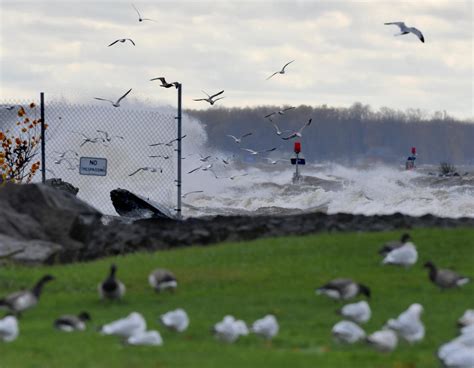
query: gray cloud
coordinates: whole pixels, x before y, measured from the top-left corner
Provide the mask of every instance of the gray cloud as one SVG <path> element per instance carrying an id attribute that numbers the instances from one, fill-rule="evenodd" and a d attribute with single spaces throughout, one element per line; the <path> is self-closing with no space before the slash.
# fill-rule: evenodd
<path id="1" fill-rule="evenodd" d="M 91 102 L 93 96 L 114 96 L 129 88 L 134 88 L 133 95 L 151 97 L 174 105 L 176 95 L 148 81 L 151 77 L 162 76 L 183 82 L 185 108 L 208 107 L 192 101 L 203 89 L 209 92 L 225 89 L 227 98 L 219 102 L 226 106 L 238 106 L 268 104 L 309 104 L 348 105 L 357 100 L 377 107 L 384 106 L 403 109 L 411 107 L 433 111 L 443 109 L 458 117 L 473 118 L 472 51 L 472 1 L 375 2 L 341 1 L 166 1 L 142 1 L 136 5 L 144 15 L 158 21 L 139 23 L 130 2 L 114 1 L 6 1 L 1 2 L 0 98 L 27 97 L 44 89 L 52 93 L 79 94 Z M 412 35 L 393 37 L 397 30 L 396 26 L 384 26 L 383 22 L 402 20 L 421 29 L 427 38 L 424 45 Z M 266 77 L 288 61 L 294 60 L 286 75 L 266 81 Z M 128 36 L 136 41 L 136 47 L 123 43 L 107 48 L 110 41 Z"/>

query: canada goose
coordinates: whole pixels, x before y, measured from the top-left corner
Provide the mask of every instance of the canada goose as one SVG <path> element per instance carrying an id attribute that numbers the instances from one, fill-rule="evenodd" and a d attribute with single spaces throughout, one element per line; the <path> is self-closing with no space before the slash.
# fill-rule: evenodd
<path id="1" fill-rule="evenodd" d="M 350 279 L 340 278 L 333 280 L 326 284 L 316 290 L 316 294 L 320 295 L 321 294 L 325 295 L 333 299 L 340 300 L 345 300 L 350 299 L 355 297 L 359 294 L 363 294 L 370 298 L 371 292 L 369 288 L 363 284 L 359 284 Z"/>
<path id="2" fill-rule="evenodd" d="M 135 333 L 127 338 L 126 342 L 130 345 L 153 346 L 159 346 L 163 345 L 163 340 L 159 332 L 155 330 L 148 331 L 140 331 Z"/>
<path id="3" fill-rule="evenodd" d="M 274 315 L 267 315 L 262 318 L 257 320 L 252 324 L 251 331 L 252 332 L 268 340 L 269 340 L 276 336 L 279 330 L 279 325 Z"/>
<path id="4" fill-rule="evenodd" d="M 86 322 L 91 320 L 89 313 L 85 312 L 81 312 L 78 316 L 72 315 L 64 315 L 55 320 L 53 326 L 57 329 L 65 332 L 80 331 L 84 331 L 86 328 Z"/>
<path id="5" fill-rule="evenodd" d="M 223 320 L 215 324 L 212 330 L 214 335 L 218 340 L 223 341 L 229 343 L 235 342 L 239 337 L 248 334 L 248 330 L 244 322 L 236 319 L 232 316 L 228 315 L 223 318 Z"/>
<path id="6" fill-rule="evenodd" d="M 408 233 L 404 233 L 401 237 L 400 241 L 390 241 L 384 244 L 380 249 L 378 253 L 382 256 L 384 256 L 384 257 L 389 253 L 395 249 L 399 248 L 405 244 L 406 243 L 411 241 L 411 237 Z"/>
<path id="7" fill-rule="evenodd" d="M 429 269 L 429 280 L 442 289 L 453 288 L 462 286 L 468 283 L 471 280 L 467 277 L 461 276 L 461 275 L 451 270 L 447 269 L 439 269 L 435 266 L 433 262 L 429 261 L 424 264 L 424 267 Z"/>
<path id="8" fill-rule="evenodd" d="M 381 264 L 386 264 L 403 266 L 407 267 L 412 265 L 417 262 L 418 256 L 417 250 L 414 244 L 410 242 L 406 242 L 402 246 L 391 251 L 386 255 Z"/>
<path id="9" fill-rule="evenodd" d="M 122 337 L 127 338 L 137 333 L 146 331 L 146 322 L 142 315 L 136 312 L 132 312 L 126 317 L 112 322 L 108 324 L 104 325 L 100 328 L 100 332 L 105 335 L 113 335 Z"/>
<path id="10" fill-rule="evenodd" d="M 151 272 L 148 278 L 149 283 L 152 288 L 159 292 L 166 290 L 175 291 L 178 285 L 177 280 L 175 276 L 172 272 L 165 269 L 156 269 Z"/>
<path id="11" fill-rule="evenodd" d="M 394 36 L 398 36 L 407 34 L 412 33 L 418 37 L 420 41 L 424 43 L 425 42 L 424 37 L 421 31 L 414 27 L 407 27 L 404 22 L 391 22 L 387 23 L 383 23 L 386 25 L 395 25 L 399 27 L 401 33 L 397 34 Z"/>
<path id="12" fill-rule="evenodd" d="M 387 328 L 391 329 L 396 332 L 399 336 L 403 338 L 410 343 L 421 341 L 424 337 L 425 333 L 425 328 L 420 318 L 423 308 L 420 304 L 416 303 L 411 305 L 406 311 L 402 313 L 395 319 L 389 319 L 385 326 Z"/>
<path id="13" fill-rule="evenodd" d="M 19 333 L 19 330 L 18 321 L 16 317 L 11 315 L 8 315 L 2 319 L 0 319 L 0 341 L 6 342 L 10 342 L 14 340 L 18 337 Z"/>
<path id="14" fill-rule="evenodd" d="M 102 282 L 98 285 L 98 289 L 99 295 L 101 299 L 121 299 L 125 294 L 126 289 L 124 284 L 116 278 L 115 273 L 116 275 L 117 268 L 115 264 L 111 264 L 110 273 L 108 277 Z"/>
<path id="15" fill-rule="evenodd" d="M 183 309 L 180 308 L 175 310 L 168 312 L 160 316 L 160 320 L 162 324 L 171 330 L 179 332 L 186 330 L 189 325 L 189 318 L 187 314 Z"/>
<path id="16" fill-rule="evenodd" d="M 365 323 L 370 319 L 371 315 L 371 310 L 369 304 L 365 301 L 361 301 L 359 302 L 345 305 L 337 312 L 344 317 L 349 319 L 357 323 Z"/>
<path id="17" fill-rule="evenodd" d="M 344 320 L 339 322 L 334 325 L 331 332 L 334 337 L 338 342 L 352 344 L 360 340 L 365 338 L 365 334 L 364 330 L 355 323 L 351 321 Z"/>
<path id="18" fill-rule="evenodd" d="M 31 290 L 27 290 L 15 292 L 0 300 L 0 307 L 5 307 L 15 314 L 19 314 L 24 311 L 35 306 L 38 302 L 40 298 L 44 284 L 54 279 L 54 277 L 50 275 L 45 275 L 39 280 Z"/>
<path id="19" fill-rule="evenodd" d="M 388 352 L 392 351 L 396 348 L 398 343 L 398 339 L 397 334 L 393 331 L 389 329 L 382 329 L 384 330 L 377 331 L 373 333 L 366 338 L 367 343 L 372 346 L 377 350 L 383 352 Z"/>

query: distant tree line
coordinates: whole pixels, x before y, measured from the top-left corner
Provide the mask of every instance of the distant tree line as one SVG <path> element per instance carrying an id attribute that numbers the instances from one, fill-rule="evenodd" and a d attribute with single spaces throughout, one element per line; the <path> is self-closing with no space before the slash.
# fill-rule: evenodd
<path id="1" fill-rule="evenodd" d="M 317 107 L 302 105 L 281 115 L 273 115 L 272 120 L 282 130 L 296 131 L 312 117 L 312 124 L 304 130 L 301 140 L 305 157 L 314 161 L 335 161 L 348 164 L 364 161 L 378 161 L 390 163 L 398 163 L 408 156 L 412 146 L 417 148 L 419 163 L 436 164 L 447 162 L 455 164 L 474 164 L 474 122 L 457 120 L 451 117 L 445 112 L 437 112 L 430 116 L 417 109 L 402 111 L 384 107 L 375 112 L 367 105 L 355 102 L 350 108 L 337 108 L 324 105 Z M 271 112 L 281 110 L 283 106 L 259 106 L 250 108 L 229 108 L 215 107 L 205 110 L 186 110 L 187 114 L 198 119 L 205 124 L 210 144 L 219 149 L 242 154 L 240 147 L 252 148 L 256 150 L 277 147 L 286 152 L 292 151 L 293 141 L 284 141 L 275 134 L 275 129 L 270 121 L 263 117 Z M 232 134 L 237 136 L 249 132 L 253 132 L 252 136 L 245 138 L 240 145 L 235 144 L 226 134 Z M 290 131 L 281 135 L 290 135 Z"/>

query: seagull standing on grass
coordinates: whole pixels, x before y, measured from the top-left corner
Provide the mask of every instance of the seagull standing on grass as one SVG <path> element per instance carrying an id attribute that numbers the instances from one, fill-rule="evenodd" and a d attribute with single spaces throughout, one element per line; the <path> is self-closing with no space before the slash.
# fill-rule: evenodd
<path id="1" fill-rule="evenodd" d="M 262 318 L 255 321 L 252 326 L 250 330 L 257 335 L 262 337 L 265 339 L 270 340 L 277 335 L 279 329 L 279 325 L 274 315 L 269 314 Z"/>
<path id="2" fill-rule="evenodd" d="M 420 30 L 414 27 L 407 27 L 404 22 L 391 22 L 387 23 L 383 23 L 386 25 L 395 25 L 399 27 L 401 32 L 393 36 L 398 36 L 407 34 L 412 33 L 416 35 L 419 39 L 420 41 L 424 43 L 425 42 L 424 37 Z"/>
<path id="3" fill-rule="evenodd" d="M 160 87 L 169 88 L 175 86 L 173 87 L 178 88 L 179 84 L 180 83 L 176 82 L 168 83 L 164 77 L 156 77 L 158 78 L 153 78 L 149 80 L 151 81 L 160 80 L 161 82 L 161 83 Z"/>
<path id="4" fill-rule="evenodd" d="M 355 323 L 351 321 L 344 320 L 335 324 L 332 329 L 332 334 L 336 340 L 342 343 L 352 344 L 360 340 L 365 338 L 366 334 L 365 334 L 364 330 Z"/>
<path id="5" fill-rule="evenodd" d="M 268 81 L 270 79 L 277 74 L 285 74 L 285 68 L 290 64 L 294 62 L 296 60 L 293 60 L 285 64 L 281 70 L 274 73 L 267 78 Z"/>
<path id="6" fill-rule="evenodd" d="M 286 137 L 282 137 L 283 140 L 289 140 L 298 137 L 302 138 L 302 133 L 304 129 L 305 128 L 309 126 L 312 122 L 312 118 L 310 118 L 308 122 L 301 127 L 298 131 L 292 133 L 291 135 Z"/>
<path id="7" fill-rule="evenodd" d="M 389 329 L 383 329 L 373 333 L 366 338 L 367 343 L 372 346 L 377 350 L 381 352 L 391 352 L 397 347 L 398 343 L 398 339 L 397 334 L 393 331 Z"/>
<path id="8" fill-rule="evenodd" d="M 398 265 L 407 267 L 412 265 L 417 262 L 418 256 L 417 250 L 414 244 L 410 242 L 406 242 L 402 247 L 396 248 L 390 252 L 386 255 L 382 262 L 384 264 Z"/>
<path id="9" fill-rule="evenodd" d="M 348 304 L 342 307 L 338 312 L 342 316 L 360 324 L 365 323 L 370 319 L 371 315 L 371 310 L 369 304 L 365 301 L 361 301 L 357 303 Z"/>
<path id="10" fill-rule="evenodd" d="M 253 134 L 254 133 L 248 132 L 250 133 L 247 133 L 243 135 L 238 138 L 236 136 L 232 135 L 226 135 L 231 138 L 235 141 L 236 144 L 240 144 L 243 138 L 247 137 Z"/>
<path id="11" fill-rule="evenodd" d="M 127 338 L 138 333 L 146 331 L 146 322 L 142 315 L 136 312 L 132 312 L 126 317 L 112 322 L 102 326 L 100 329 L 101 334 L 106 335 L 113 335 L 122 337 Z"/>
<path id="12" fill-rule="evenodd" d="M 211 96 L 204 91 L 201 91 L 208 96 L 208 98 L 194 99 L 192 100 L 195 101 L 205 101 L 209 103 L 210 105 L 214 105 L 215 102 L 224 98 L 225 97 L 214 98 L 224 93 L 224 90 L 221 91 Z"/>
<path id="13" fill-rule="evenodd" d="M 168 312 L 160 316 L 161 323 L 172 331 L 181 332 L 185 331 L 189 325 L 189 318 L 186 312 L 183 309 L 179 308 L 178 309 Z"/>
<path id="14" fill-rule="evenodd" d="M 384 327 L 391 329 L 397 333 L 401 337 L 410 343 L 414 343 L 420 341 L 424 338 L 425 334 L 425 328 L 420 318 L 423 311 L 423 307 L 420 304 L 416 303 L 411 305 L 406 311 L 402 313 L 395 319 L 389 319 Z"/>
<path id="15" fill-rule="evenodd" d="M 109 47 L 119 42 L 124 43 L 127 41 L 130 41 L 133 45 L 134 47 L 135 45 L 135 44 L 133 40 L 129 38 L 125 38 L 121 39 L 118 39 L 113 42 L 107 46 Z"/>
<path id="16" fill-rule="evenodd" d="M 19 334 L 19 330 L 18 321 L 16 317 L 11 315 L 7 315 L 7 316 L 1 319 L 0 320 L 0 341 L 6 342 L 10 342 L 15 340 L 18 336 Z"/>
<path id="17" fill-rule="evenodd" d="M 115 102 L 107 99 L 99 98 L 95 97 L 96 100 L 105 101 L 109 102 L 115 107 L 120 107 L 120 103 L 132 90 L 133 89 L 129 89 L 128 91 Z"/>

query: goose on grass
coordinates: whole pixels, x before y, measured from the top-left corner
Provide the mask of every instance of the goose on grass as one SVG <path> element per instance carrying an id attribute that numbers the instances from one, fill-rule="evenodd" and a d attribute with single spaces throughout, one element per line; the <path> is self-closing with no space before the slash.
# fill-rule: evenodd
<path id="1" fill-rule="evenodd" d="M 38 303 L 43 290 L 44 285 L 48 282 L 54 280 L 54 277 L 48 274 L 44 276 L 36 283 L 34 287 L 30 290 L 19 291 L 11 294 L 0 300 L 0 307 L 6 308 L 14 314 L 20 314 L 24 311 L 33 307 Z"/>
<path id="2" fill-rule="evenodd" d="M 98 286 L 98 292 L 101 299 L 108 299 L 112 300 L 121 299 L 125 295 L 126 289 L 125 285 L 121 281 L 116 278 L 117 266 L 113 263 L 110 268 L 110 272 L 108 277 L 102 282 Z"/>
<path id="3" fill-rule="evenodd" d="M 158 268 L 151 272 L 148 279 L 150 285 L 155 291 L 160 292 L 166 290 L 175 291 L 178 285 L 178 282 L 175 276 L 171 271 L 164 269 Z"/>
<path id="4" fill-rule="evenodd" d="M 53 326 L 57 329 L 61 331 L 67 332 L 78 331 L 84 331 L 86 328 L 86 322 L 92 320 L 88 312 L 82 312 L 76 316 L 77 315 L 64 315 L 58 318 L 54 321 Z"/>
<path id="5" fill-rule="evenodd" d="M 424 264 L 424 267 L 429 269 L 429 277 L 430 281 L 442 289 L 446 289 L 451 288 L 460 287 L 468 283 L 470 280 L 469 278 L 461 275 L 454 271 L 447 269 L 438 269 L 433 262 L 429 261 Z"/>
<path id="6" fill-rule="evenodd" d="M 353 298 L 360 294 L 363 294 L 370 298 L 371 294 L 370 288 L 362 284 L 357 283 L 350 279 L 342 278 L 337 278 L 316 289 L 316 294 L 321 295 L 326 295 L 332 299 L 341 300 L 345 300 Z"/>

